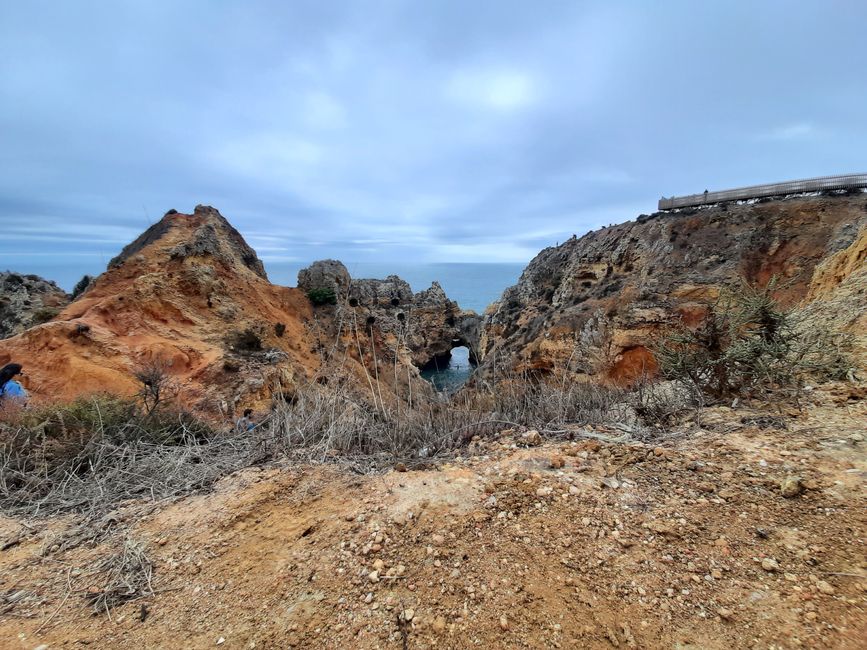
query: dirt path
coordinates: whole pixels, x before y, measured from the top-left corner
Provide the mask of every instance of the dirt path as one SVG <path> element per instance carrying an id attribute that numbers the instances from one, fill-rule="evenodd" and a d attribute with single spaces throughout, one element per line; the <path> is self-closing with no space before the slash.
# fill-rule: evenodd
<path id="1" fill-rule="evenodd" d="M 105 580 L 92 567 L 118 544 L 118 534 L 63 550 L 62 539 L 72 520 L 40 521 L 40 528 L 0 554 L 0 645 L 4 648 L 474 648 L 857 648 L 867 639 L 867 515 L 864 478 L 867 474 L 867 409 L 863 401 L 835 405 L 829 399 L 806 412 L 771 415 L 719 409 L 706 413 L 698 430 L 664 444 L 612 444 L 591 440 L 559 441 L 526 448 L 519 432 L 472 444 L 474 454 L 436 469 L 363 477 L 335 467 L 310 466 L 246 470 L 224 480 L 215 492 L 151 508 L 136 503 L 118 511 L 111 525 L 143 542 L 154 563 L 152 585 L 156 595 L 122 604 L 110 613 L 94 614 L 84 598 Z M 0 527 L 0 539 L 11 539 L 22 527 L 8 519 Z M 787 485 L 797 495 L 783 497 L 780 486 L 789 477 L 801 480 Z"/>

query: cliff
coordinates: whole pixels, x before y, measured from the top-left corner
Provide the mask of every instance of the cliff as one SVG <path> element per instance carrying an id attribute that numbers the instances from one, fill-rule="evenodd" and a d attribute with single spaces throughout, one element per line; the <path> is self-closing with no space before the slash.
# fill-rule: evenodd
<path id="1" fill-rule="evenodd" d="M 32 325 L 36 325 L 51 319 L 69 302 L 69 296 L 54 283 L 35 275 L 24 275 L 7 271 L 0 273 L 0 339 L 4 339 L 19 333 Z"/>
<path id="2" fill-rule="evenodd" d="M 656 366 L 649 348 L 654 337 L 677 321 L 696 325 L 724 287 L 733 287 L 742 280 L 762 285 L 775 275 L 781 280 L 776 296 L 785 304 L 794 307 L 822 299 L 842 329 L 856 333 L 866 303 L 863 292 L 864 230 L 867 223 L 867 196 L 860 194 L 797 197 L 644 215 L 633 221 L 595 231 L 542 251 L 526 268 L 517 285 L 506 290 L 499 301 L 487 310 L 481 341 L 482 376 L 498 367 L 544 374 L 568 365 L 573 369 L 625 383 Z M 843 319 L 838 301 L 845 302 L 851 317 Z"/>
<path id="3" fill-rule="evenodd" d="M 348 390 L 370 398 L 365 375 L 381 377 L 375 400 L 387 400 L 400 393 L 407 382 L 417 383 L 416 392 L 427 388 L 412 363 L 420 364 L 455 334 L 441 324 L 460 309 L 442 293 L 430 302 L 423 291 L 417 302 L 400 278 L 388 278 L 382 286 L 399 286 L 406 320 L 400 321 L 397 308 L 369 297 L 383 293 L 378 280 L 355 283 L 364 305 L 356 310 L 343 299 L 339 305 L 313 306 L 305 290 L 271 285 L 255 252 L 216 209 L 198 205 L 191 215 L 171 211 L 123 250 L 82 296 L 64 308 L 55 319 L 0 342 L 0 365 L 13 360 L 26 366 L 28 387 L 36 400 L 67 399 L 98 392 L 133 394 L 139 389 L 135 372 L 154 364 L 161 366 L 184 403 L 212 416 L 250 405 L 266 405 L 276 394 L 290 400 L 304 384 L 334 381 Z M 395 363 L 409 372 L 389 373 Z"/>

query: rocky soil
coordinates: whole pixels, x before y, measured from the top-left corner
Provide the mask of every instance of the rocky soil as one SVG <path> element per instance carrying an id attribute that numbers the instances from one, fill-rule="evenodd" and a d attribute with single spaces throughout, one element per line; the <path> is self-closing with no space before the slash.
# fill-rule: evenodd
<path id="1" fill-rule="evenodd" d="M 34 325 L 46 322 L 56 316 L 69 301 L 69 296 L 54 283 L 35 275 L 24 275 L 7 271 L 0 273 L 0 339 L 4 339 L 15 335 Z"/>
<path id="2" fill-rule="evenodd" d="M 189 648 L 720 648 L 861 648 L 867 631 L 867 467 L 864 392 L 844 385 L 811 392 L 801 408 L 714 408 L 687 419 L 669 433 L 637 440 L 613 428 L 576 429 L 555 437 L 505 429 L 493 440 L 474 440 L 463 455 L 421 470 L 360 477 L 339 466 L 268 466 L 248 469 L 224 479 L 212 493 L 159 503 L 130 502 L 82 534 L 73 518 L 0 521 L 0 638 L 8 648 L 84 647 Z M 151 595 L 137 597 L 109 612 L 94 612 L 89 602 L 105 588 L 108 576 L 98 569 L 126 540 L 140 542 L 152 562 Z"/>
<path id="3" fill-rule="evenodd" d="M 744 281 L 764 285 L 773 275 L 780 279 L 777 297 L 787 306 L 803 306 L 823 297 L 814 314 L 827 314 L 842 328 L 864 342 L 863 314 L 867 305 L 867 283 L 864 278 L 867 223 L 867 195 L 859 193 L 849 195 L 793 197 L 644 215 L 633 221 L 595 231 L 542 251 L 526 268 L 517 285 L 505 291 L 501 299 L 488 309 L 481 342 L 482 372 L 490 374 L 496 366 L 544 373 L 569 364 L 584 373 L 625 382 L 656 367 L 649 349 L 658 333 L 677 322 L 696 325 L 723 290 Z M 867 355 L 861 355 L 862 366 L 867 368 Z"/>

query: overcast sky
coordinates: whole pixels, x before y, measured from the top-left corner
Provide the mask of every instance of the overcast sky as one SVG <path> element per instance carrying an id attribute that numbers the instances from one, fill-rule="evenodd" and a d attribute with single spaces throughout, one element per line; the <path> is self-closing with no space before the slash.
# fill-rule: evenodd
<path id="1" fill-rule="evenodd" d="M 540 249 L 570 236 L 654 210 L 660 196 L 827 174 L 867 171 L 867 38 L 867 2 L 750 2 L 359 1 L 159 1 L 49 2 L 0 0 L 0 266 L 53 277 L 99 271 L 120 248 L 170 208 L 188 212 L 198 203 L 213 204 L 237 227 L 268 264 L 335 257 L 348 261 L 527 261 Z"/>

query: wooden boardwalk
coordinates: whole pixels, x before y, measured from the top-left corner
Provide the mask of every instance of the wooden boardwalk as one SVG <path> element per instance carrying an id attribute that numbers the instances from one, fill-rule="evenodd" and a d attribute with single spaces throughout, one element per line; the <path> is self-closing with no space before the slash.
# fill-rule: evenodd
<path id="1" fill-rule="evenodd" d="M 827 190 L 867 188 L 867 174 L 828 176 L 770 184 L 751 186 L 727 190 L 710 192 L 706 191 L 702 193 L 668 198 L 663 197 L 659 200 L 658 209 L 665 210 L 713 204 L 728 201 L 741 200 Z"/>

